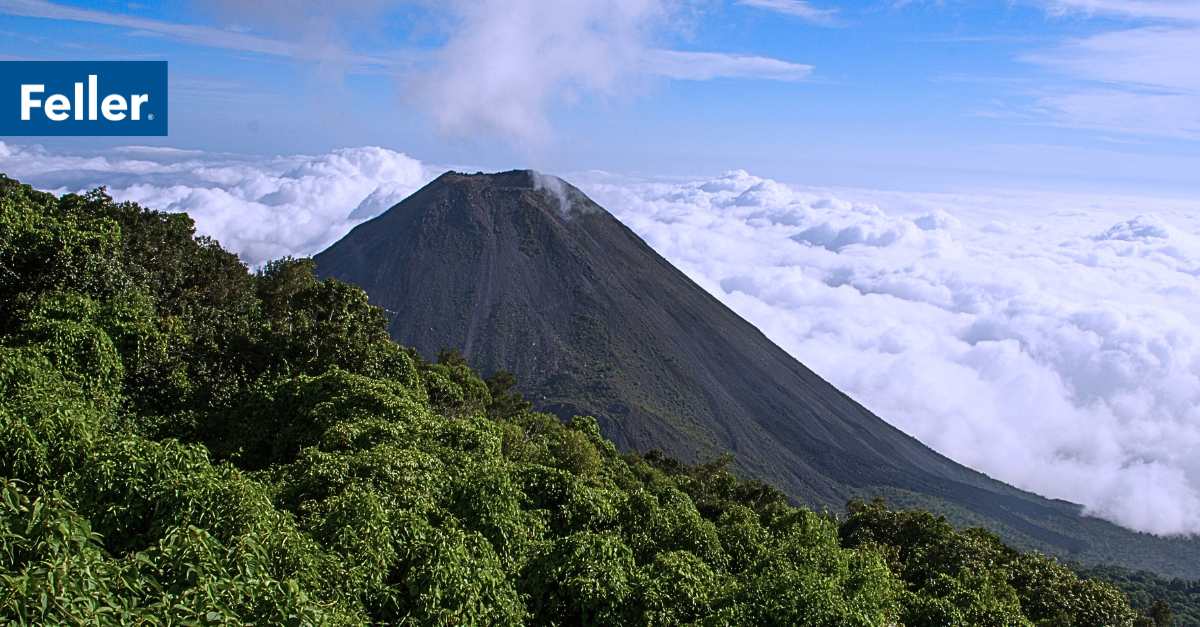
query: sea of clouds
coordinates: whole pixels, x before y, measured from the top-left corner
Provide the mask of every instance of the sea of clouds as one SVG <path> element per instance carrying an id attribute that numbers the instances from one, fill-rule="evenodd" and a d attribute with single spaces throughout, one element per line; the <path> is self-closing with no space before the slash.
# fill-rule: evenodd
<path id="1" fill-rule="evenodd" d="M 1089 512 L 1135 529 L 1161 534 L 1200 532 L 1200 242 L 1197 203 L 1177 200 L 1034 194 L 946 195 L 800 189 L 735 171 L 715 179 L 632 183 L 599 179 L 586 189 L 682 270 L 807 365 L 896 426 L 952 458 L 1022 488 L 1084 504 Z"/>
<path id="2" fill-rule="evenodd" d="M 405 154 L 377 147 L 342 148 L 325 154 L 254 157 L 144 146 L 119 147 L 96 155 L 61 154 L 39 147 L 0 143 L 0 173 L 57 193 L 81 191 L 104 185 L 117 200 L 129 200 L 158 210 L 190 213 L 201 233 L 213 236 L 252 266 L 286 255 L 312 255 L 336 241 L 356 225 L 386 210 L 432 179 L 438 173 Z"/>
<path id="3" fill-rule="evenodd" d="M 736 171 L 717 176 L 653 181 L 591 172 L 568 177 L 682 270 L 811 368 L 897 426 L 948 456 L 1022 488 L 1084 504 L 1089 512 L 1131 528 L 1159 534 L 1200 533 L 1200 212 L 1197 202 L 1179 199 L 1010 192 L 931 194 L 798 187 Z M 167 211 L 187 211 L 202 233 L 214 236 L 253 266 L 277 256 L 313 254 L 431 180 L 441 170 L 385 148 L 347 148 L 324 154 L 260 158 L 131 146 L 91 155 L 63 154 L 37 147 L 0 144 L 0 171 L 50 191 L 76 191 L 107 184 L 110 195 Z"/>

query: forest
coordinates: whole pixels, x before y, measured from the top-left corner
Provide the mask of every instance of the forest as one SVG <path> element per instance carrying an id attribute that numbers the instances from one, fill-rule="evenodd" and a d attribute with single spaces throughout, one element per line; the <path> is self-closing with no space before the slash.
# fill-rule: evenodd
<path id="1" fill-rule="evenodd" d="M 890 510 L 883 502 L 853 502 L 845 512 L 817 512 L 789 502 L 778 489 L 731 473 L 728 456 L 693 466 L 652 451 L 624 454 L 602 436 L 595 420 L 582 415 L 566 423 L 532 409 L 503 371 L 483 379 L 454 351 L 429 360 L 389 340 L 386 315 L 358 287 L 315 277 L 310 259 L 281 259 L 253 272 L 216 242 L 196 234 L 191 218 L 112 201 L 103 190 L 55 197 L 0 175 L 0 620 L 14 624 L 347 624 L 946 625 L 1166 625 L 1172 620 L 1162 598 L 1136 611 L 1124 591 L 1040 554 L 1017 552 L 982 529 L 959 530 L 930 512 Z"/>

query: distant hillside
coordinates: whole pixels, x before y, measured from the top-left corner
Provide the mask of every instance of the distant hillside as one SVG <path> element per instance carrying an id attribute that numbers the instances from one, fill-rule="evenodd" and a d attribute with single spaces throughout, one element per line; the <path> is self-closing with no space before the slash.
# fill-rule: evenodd
<path id="1" fill-rule="evenodd" d="M 1166 579 L 1144 571 L 1136 572 L 1110 566 L 1098 566 L 1081 570 L 1082 574 L 1114 583 L 1128 595 L 1133 606 L 1147 616 L 1155 617 L 1159 624 L 1169 624 L 1185 627 L 1200 626 L 1200 581 L 1192 580 Z"/>
<path id="2" fill-rule="evenodd" d="M 389 315 L 391 336 L 430 357 L 445 348 L 459 349 L 483 373 L 511 370 L 535 405 L 565 418 L 578 413 L 598 416 L 603 432 L 625 450 L 661 449 L 689 461 L 701 461 L 731 451 L 744 474 L 770 481 L 801 502 L 839 510 L 855 496 L 884 496 L 892 503 L 944 512 L 958 523 L 986 525 L 1012 542 L 1092 563 L 1108 561 L 1170 575 L 1200 577 L 1200 542 L 1137 534 L 1080 514 L 1080 506 L 1022 492 L 951 461 L 886 423 L 810 371 L 671 265 L 610 214 L 569 184 L 525 170 L 488 175 L 447 173 L 379 217 L 361 225 L 316 258 L 318 274 L 360 285 Z"/>

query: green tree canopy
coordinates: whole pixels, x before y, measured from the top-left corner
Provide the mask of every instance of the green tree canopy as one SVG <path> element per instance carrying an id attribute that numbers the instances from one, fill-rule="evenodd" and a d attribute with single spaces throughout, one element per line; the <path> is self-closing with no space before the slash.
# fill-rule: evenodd
<path id="1" fill-rule="evenodd" d="M 984 531 L 960 531 L 932 515 L 858 503 L 845 519 L 796 507 L 770 486 L 732 475 L 728 457 L 693 467 L 654 453 L 621 455 L 590 417 L 567 422 L 533 411 L 506 372 L 483 379 L 455 352 L 430 362 L 388 340 L 385 317 L 356 287 L 316 277 L 309 259 L 281 259 L 253 273 L 212 240 L 196 236 L 190 218 L 114 202 L 102 191 L 56 197 L 0 177 L 0 617 L 16 624 L 493 624 L 1132 625 L 1136 617 L 1123 594 L 1108 584 L 1080 578 L 1050 558 L 1015 552 Z"/>

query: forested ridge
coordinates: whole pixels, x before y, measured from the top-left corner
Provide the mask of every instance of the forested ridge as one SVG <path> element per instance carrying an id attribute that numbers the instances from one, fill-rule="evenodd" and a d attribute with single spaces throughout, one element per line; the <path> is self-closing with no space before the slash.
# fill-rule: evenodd
<path id="1" fill-rule="evenodd" d="M 1113 583 L 1127 593 L 1134 608 L 1146 616 L 1154 618 L 1160 624 L 1174 624 L 1183 626 L 1200 625 L 1200 581 L 1166 578 L 1144 571 L 1134 571 L 1113 566 L 1097 566 L 1080 570 L 1084 575 L 1102 579 Z"/>
<path id="2" fill-rule="evenodd" d="M 503 373 L 483 380 L 452 352 L 431 363 L 389 340 L 385 316 L 357 287 L 315 278 L 310 260 L 280 259 L 254 274 L 215 242 L 195 235 L 190 218 L 114 202 L 101 191 L 58 198 L 0 176 L 0 620 L 20 624 L 385 624 L 1026 625 L 1152 625 L 1114 585 L 1079 576 L 1049 557 L 1011 550 L 986 530 L 959 531 L 931 513 L 890 511 L 881 503 L 853 503 L 843 518 L 791 506 L 777 489 L 732 475 L 727 457 L 693 467 L 656 453 L 621 455 L 589 417 L 568 422 L 532 411 Z"/>

